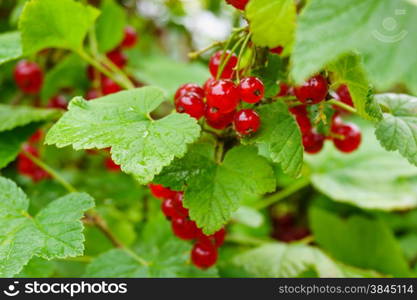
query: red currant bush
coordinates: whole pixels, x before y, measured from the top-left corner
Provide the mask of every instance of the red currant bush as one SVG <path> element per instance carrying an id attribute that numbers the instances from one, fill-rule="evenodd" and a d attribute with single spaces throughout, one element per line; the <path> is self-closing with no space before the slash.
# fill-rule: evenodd
<path id="1" fill-rule="evenodd" d="M 256 112 L 256 111 L 249 109 L 245 109 L 237 112 L 234 118 L 234 126 L 237 132 L 241 135 L 249 135 L 249 134 L 257 132 L 261 124 L 261 121 L 259 116 Z"/>

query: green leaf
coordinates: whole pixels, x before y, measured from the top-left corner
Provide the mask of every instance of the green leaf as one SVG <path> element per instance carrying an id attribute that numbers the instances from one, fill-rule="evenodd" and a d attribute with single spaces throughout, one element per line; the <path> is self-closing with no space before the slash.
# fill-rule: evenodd
<path id="1" fill-rule="evenodd" d="M 18 32 L 6 32 L 8 33 L 4 33 L 0 34 L 0 65 L 6 62 L 17 59 L 22 56 L 22 50 L 21 46 L 20 33 Z"/>
<path id="2" fill-rule="evenodd" d="M 51 120 L 59 116 L 59 111 L 50 109 L 40 109 L 27 106 L 13 106 L 0 104 L 0 132 L 7 131 L 13 129 L 17 127 L 24 126 L 34 122 L 39 122 Z"/>
<path id="3" fill-rule="evenodd" d="M 101 13 L 97 20 L 96 25 L 96 34 L 98 46 L 98 50 L 102 53 L 109 51 L 115 48 L 122 40 L 124 36 L 124 28 L 126 24 L 126 17 L 125 12 L 122 7 L 117 4 L 114 0 L 106 0 L 102 2 L 100 8 Z"/>
<path id="4" fill-rule="evenodd" d="M 39 123 L 35 123 L 37 124 L 32 124 L 6 131 L 0 132 L 0 169 L 6 166 L 15 159 L 20 151 L 21 145 L 34 133 L 36 129 L 39 125 Z"/>
<path id="5" fill-rule="evenodd" d="M 134 253 L 120 249 L 111 250 L 101 255 L 88 266 L 85 277 L 114 277 L 118 278 L 133 277 L 165 277 L 187 277 L 192 273 L 193 277 L 205 277 L 208 272 L 215 277 L 215 268 L 211 268 L 212 270 L 203 272 L 203 271 L 198 272 L 195 267 L 188 265 L 189 255 L 191 245 L 173 236 L 168 222 L 162 218 L 156 218 L 147 223 L 142 233 L 139 244 Z"/>
<path id="6" fill-rule="evenodd" d="M 41 96 L 42 100 L 47 100 L 52 97 L 59 93 L 60 89 L 68 87 L 75 89 L 75 94 L 82 94 L 88 87 L 89 82 L 88 81 L 85 70 L 86 65 L 80 58 L 80 57 L 74 54 L 66 57 L 52 68 L 48 72 L 45 77 L 43 86 L 42 87 Z"/>
<path id="7" fill-rule="evenodd" d="M 274 48 L 278 46 L 291 47 L 294 40 L 296 21 L 296 6 L 294 0 L 251 0 L 246 7 L 246 15 L 249 21 L 253 42 L 259 46 Z"/>
<path id="8" fill-rule="evenodd" d="M 49 261 L 38 257 L 33 257 L 30 261 L 23 269 L 19 274 L 14 277 L 21 278 L 47 278 L 52 276 L 54 272 L 55 268 L 55 265 L 53 261 Z"/>
<path id="9" fill-rule="evenodd" d="M 398 150 L 401 155 L 408 159 L 409 162 L 417 166 L 417 98 L 406 95 L 398 94 L 382 94 L 375 97 L 378 102 L 390 112 L 388 113 L 384 113 L 383 120 L 376 125 L 376 135 L 382 146 L 389 151 L 396 151 Z"/>
<path id="10" fill-rule="evenodd" d="M 142 82 L 149 85 L 153 85 L 163 89 L 169 95 L 173 95 L 180 85 L 192 82 L 202 85 L 210 76 L 207 67 L 199 63 L 185 63 L 160 55 L 155 55 L 155 56 L 135 58 L 132 62 L 134 70 L 134 75 Z"/>
<path id="11" fill-rule="evenodd" d="M 275 54 L 270 53 L 268 56 L 268 60 L 267 65 L 262 67 L 254 72 L 256 76 L 260 78 L 264 84 L 265 88 L 265 98 L 269 98 L 274 97 L 278 94 L 279 90 L 278 81 L 286 77 L 282 59 L 280 56 Z"/>
<path id="12" fill-rule="evenodd" d="M 358 55 L 346 55 L 330 65 L 328 69 L 335 74 L 336 79 L 338 83 L 347 85 L 355 107 L 359 115 L 368 120 L 380 120 L 382 117 L 382 113 L 378 104 L 374 99 L 372 95 L 372 90 L 369 84 L 364 71 L 361 59 Z"/>
<path id="13" fill-rule="evenodd" d="M 367 122 L 360 125 L 362 136 L 362 144 L 358 150 L 350 154 L 344 154 L 335 149 L 331 143 L 327 144 L 321 153 L 307 156 L 306 160 L 310 166 L 312 173 L 311 180 L 315 188 L 335 201 L 345 202 L 367 209 L 392 210 L 402 210 L 417 207 L 417 187 L 415 183 L 417 179 L 417 169 L 397 153 L 388 152 L 380 146 L 373 133 L 373 129 Z"/>
<path id="14" fill-rule="evenodd" d="M 290 114 L 286 105 L 280 102 L 276 102 L 274 103 L 262 106 L 256 110 L 258 111 L 262 120 L 262 125 L 259 131 L 251 138 L 246 141 L 250 143 L 252 142 L 261 145 L 265 145 L 273 162 L 280 163 L 285 174 L 296 177 L 300 174 L 303 163 L 303 150 L 301 134 L 298 126 L 292 115 Z"/>
<path id="15" fill-rule="evenodd" d="M 89 102 L 79 97 L 74 98 L 69 105 L 69 110 L 51 129 L 48 133 L 46 139 L 47 144 L 56 144 L 59 148 L 71 145 L 77 150 L 97 148 L 101 149 L 110 147 L 113 160 L 120 165 L 123 171 L 134 175 L 140 183 L 147 183 L 176 157 L 180 157 L 184 155 L 187 149 L 187 144 L 194 142 L 199 136 L 200 128 L 195 119 L 185 114 L 174 113 L 158 120 L 152 120 L 148 115 L 164 101 L 164 95 L 160 89 L 153 87 L 146 87 L 122 92 L 97 99 Z"/>
<path id="16" fill-rule="evenodd" d="M 348 218 L 343 219 L 332 213 L 321 208 L 314 206 L 310 209 L 309 216 L 310 223 L 316 242 L 338 260 L 357 267 L 376 270 L 383 273 L 400 277 L 409 276 L 409 268 L 405 260 L 400 247 L 392 233 L 386 225 L 379 220 L 359 215 L 354 215 Z"/>
<path id="17" fill-rule="evenodd" d="M 27 54 L 34 53 L 46 48 L 58 48 L 69 49 L 75 51 L 80 51 L 83 47 L 83 41 L 88 31 L 95 21 L 99 14 L 98 10 L 90 6 L 86 6 L 74 0 L 33 0 L 26 3 L 19 21 L 19 28 L 22 38 L 23 51 Z"/>
<path id="18" fill-rule="evenodd" d="M 299 277 L 304 273 L 310 271 L 314 271 L 318 277 L 375 277 L 376 273 L 371 271 L 357 270 L 353 268 L 342 265 L 334 261 L 317 248 L 300 244 L 270 243 L 245 252 L 236 256 L 233 260 L 234 264 L 243 267 L 251 276 L 258 277 L 271 277 L 275 278 L 290 277 Z"/>
<path id="19" fill-rule="evenodd" d="M 263 157 L 259 156 L 255 148 L 247 146 L 235 147 L 227 153 L 222 163 L 216 164 L 213 160 L 213 155 L 206 155 L 212 152 L 210 146 L 206 145 L 192 148 L 183 159 L 176 160 L 162 171 L 155 181 L 176 189 L 185 189 L 184 200 L 184 205 L 189 208 L 190 216 L 206 234 L 214 233 L 222 227 L 229 219 L 232 213 L 238 209 L 241 200 L 254 195 L 261 195 L 275 190 L 276 184 L 272 168 Z M 201 147 L 206 148 L 201 152 Z"/>
<path id="20" fill-rule="evenodd" d="M 364 56 L 366 69 L 372 81 L 378 89 L 387 89 L 400 82 L 404 82 L 412 90 L 417 91 L 417 82 L 414 75 L 417 64 L 414 46 L 417 42 L 417 33 L 415 29 L 415 20 L 417 16 L 417 7 L 404 1 L 390 0 L 317 0 L 309 1 L 300 16 L 297 31 L 293 55 L 293 64 L 292 75 L 297 82 L 301 82 L 311 75 L 319 71 L 330 62 L 351 51 L 358 51 Z"/>
<path id="21" fill-rule="evenodd" d="M 0 277 L 9 277 L 21 271 L 23 266 L 34 256 L 38 256 L 46 259 L 59 258 L 63 258 L 71 256 L 80 256 L 83 252 L 83 243 L 84 239 L 82 233 L 83 227 L 80 219 L 85 211 L 93 207 L 94 203 L 93 199 L 86 194 L 78 193 L 73 193 L 52 202 L 42 210 L 33 218 L 28 213 L 29 200 L 21 189 L 17 187 L 15 183 L 7 179 L 0 177 Z"/>

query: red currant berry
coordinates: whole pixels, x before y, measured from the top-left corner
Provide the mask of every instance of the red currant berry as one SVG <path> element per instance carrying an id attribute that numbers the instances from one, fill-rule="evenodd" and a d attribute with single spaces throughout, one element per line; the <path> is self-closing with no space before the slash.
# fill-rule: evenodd
<path id="1" fill-rule="evenodd" d="M 180 113 L 186 113 L 192 117 L 198 120 L 204 115 L 205 109 L 205 105 L 201 97 L 198 95 L 194 93 L 189 93 L 187 94 L 182 96 L 177 99 L 176 99 L 175 103 L 176 111 Z"/>
<path id="2" fill-rule="evenodd" d="M 100 97 L 100 94 L 98 90 L 94 89 L 89 89 L 91 90 L 88 90 L 85 96 L 85 99 L 88 100 L 92 100 L 97 98 Z"/>
<path id="3" fill-rule="evenodd" d="M 254 110 L 250 109 L 245 109 L 237 112 L 234 118 L 234 125 L 237 132 L 242 135 L 247 135 L 251 133 L 257 132 L 260 126 L 261 121 L 259 116 Z"/>
<path id="4" fill-rule="evenodd" d="M 240 83 L 239 84 L 239 89 L 241 100 L 248 103 L 256 103 L 260 101 L 264 96 L 265 88 L 263 83 L 259 78 L 255 77 L 247 77 L 243 79 L 242 79 Z"/>
<path id="5" fill-rule="evenodd" d="M 101 85 L 102 93 L 103 95 L 107 95 L 111 94 L 116 93 L 122 90 L 122 88 L 115 82 L 114 81 L 107 77 L 103 77 L 101 81 Z"/>
<path id="6" fill-rule="evenodd" d="M 332 132 L 337 136 L 333 138 L 333 142 L 336 148 L 342 152 L 346 153 L 350 153 L 358 149 L 361 143 L 361 133 L 359 129 L 356 125 L 352 124 L 341 124 L 332 128 Z"/>
<path id="7" fill-rule="evenodd" d="M 210 77 L 204 84 L 203 86 L 204 94 L 207 94 L 208 92 L 209 87 L 215 80 L 214 78 Z"/>
<path id="8" fill-rule="evenodd" d="M 288 96 L 292 94 L 293 94 L 293 92 L 292 88 L 285 83 L 280 83 L 280 90 L 277 95 L 277 97 L 283 97 Z"/>
<path id="9" fill-rule="evenodd" d="M 172 219 L 171 223 L 172 227 L 172 230 L 177 237 L 184 240 L 191 240 L 197 238 L 199 230 L 198 229 L 195 222 L 191 220 L 186 217 L 177 217 Z"/>
<path id="10" fill-rule="evenodd" d="M 14 70 L 14 78 L 16 83 L 20 89 L 24 92 L 28 94 L 37 94 L 40 90 L 42 86 L 43 80 L 43 73 L 39 66 L 36 63 L 27 61 L 28 60 L 21 60 L 16 66 Z"/>
<path id="11" fill-rule="evenodd" d="M 353 101 L 350 94 L 348 87 L 345 85 L 341 85 L 337 90 L 337 95 L 340 101 L 348 105 L 353 107 Z"/>
<path id="12" fill-rule="evenodd" d="M 227 3 L 235 7 L 235 8 L 240 10 L 244 10 L 246 6 L 249 1 L 250 0 L 226 0 Z"/>
<path id="13" fill-rule="evenodd" d="M 37 167 L 32 161 L 29 157 L 27 157 L 23 152 L 19 154 L 17 164 L 18 172 L 21 174 L 30 176 L 33 174 Z M 29 153 L 35 157 L 39 157 L 39 155 L 38 151 L 35 147 L 31 145 L 26 144 L 23 146 L 23 150 Z"/>
<path id="14" fill-rule="evenodd" d="M 42 130 L 38 130 L 29 138 L 28 142 L 31 144 L 36 144 L 40 142 L 43 137 L 43 133 Z"/>
<path id="15" fill-rule="evenodd" d="M 224 114 L 215 108 L 212 108 L 207 106 L 205 112 L 205 116 L 207 124 L 213 128 L 220 130 L 224 129 L 228 126 L 232 124 L 236 111 L 232 111 Z"/>
<path id="16" fill-rule="evenodd" d="M 208 88 L 206 97 L 207 99 L 207 103 L 210 107 L 215 108 L 222 113 L 227 113 L 235 110 L 239 102 L 239 93 L 237 88 L 234 83 L 230 80 L 220 79 L 222 80 L 217 80 L 212 82 Z"/>
<path id="17" fill-rule="evenodd" d="M 206 243 L 210 243 L 214 245 L 215 247 L 219 247 L 223 245 L 224 241 L 225 241 L 226 231 L 224 228 L 222 228 L 215 233 L 209 236 L 205 235 L 201 232 L 199 238 L 198 237 L 199 242 Z"/>
<path id="18" fill-rule="evenodd" d="M 314 131 L 311 131 L 308 133 L 303 134 L 303 145 L 306 152 L 310 154 L 315 154 L 321 151 L 324 145 L 325 138 L 323 135 L 319 134 Z"/>
<path id="19" fill-rule="evenodd" d="M 226 51 L 226 54 L 222 51 L 217 51 L 211 58 L 209 64 L 209 68 L 211 73 L 214 78 L 217 78 L 217 74 L 219 70 L 219 69 L 225 60 L 229 57 L 230 53 L 230 51 Z M 222 73 L 219 77 L 223 79 L 231 79 L 234 75 L 235 72 L 234 69 L 236 67 L 238 59 L 236 55 L 233 53 L 225 65 Z"/>
<path id="20" fill-rule="evenodd" d="M 173 198 L 176 196 L 177 192 L 174 191 L 159 184 L 152 184 L 152 183 L 148 185 L 152 194 L 155 198 L 164 199 Z"/>
<path id="21" fill-rule="evenodd" d="M 304 134 L 308 134 L 312 129 L 312 125 L 310 119 L 309 120 L 307 109 L 305 105 L 301 105 L 294 107 L 290 108 L 291 113 L 294 115 L 301 131 Z"/>
<path id="22" fill-rule="evenodd" d="M 217 248 L 213 245 L 209 243 L 205 243 L 197 242 L 193 247 L 192 251 L 191 252 L 191 259 L 194 265 L 202 269 L 204 269 L 208 268 L 212 266 L 216 263 L 218 257 Z"/>
<path id="23" fill-rule="evenodd" d="M 105 165 L 106 169 L 112 172 L 119 172 L 121 170 L 120 166 L 115 163 L 112 159 L 112 158 L 109 157 L 105 159 Z"/>
<path id="24" fill-rule="evenodd" d="M 176 92 L 174 98 L 175 100 L 182 96 L 183 96 L 189 93 L 193 93 L 197 94 L 200 98 L 204 98 L 205 94 L 204 89 L 198 85 L 193 83 L 189 83 L 181 86 L 180 87 Z"/>
<path id="25" fill-rule="evenodd" d="M 134 28 L 130 26 L 126 26 L 124 30 L 124 38 L 122 42 L 121 43 L 121 47 L 127 49 L 132 48 L 136 45 L 138 38 L 137 34 Z"/>
<path id="26" fill-rule="evenodd" d="M 278 55 L 281 55 L 284 49 L 282 46 L 278 46 L 278 47 L 270 49 L 270 52 Z"/>
<path id="27" fill-rule="evenodd" d="M 117 67 L 122 69 L 123 68 L 126 66 L 127 62 L 127 58 L 120 49 L 117 48 L 107 53 L 106 55 Z"/>
<path id="28" fill-rule="evenodd" d="M 38 182 L 44 180 L 42 179 L 46 179 L 50 177 L 48 173 L 44 170 L 38 167 L 37 167 L 32 174 L 31 177 L 34 182 Z"/>
<path id="29" fill-rule="evenodd" d="M 184 193 L 182 192 L 176 192 L 174 197 L 175 205 L 177 211 L 180 216 L 184 217 L 188 217 L 189 214 L 188 209 L 183 206 L 183 201 Z"/>
<path id="30" fill-rule="evenodd" d="M 182 216 L 178 213 L 176 205 L 176 202 L 174 198 L 167 198 L 163 200 L 161 204 L 161 209 L 163 213 L 168 219 L 178 218 L 185 217 L 183 216 Z"/>
<path id="31" fill-rule="evenodd" d="M 47 106 L 50 108 L 61 109 L 66 110 L 68 106 L 68 102 L 65 96 L 61 95 L 58 95 L 50 99 Z"/>
<path id="32" fill-rule="evenodd" d="M 316 75 L 308 80 L 308 81 L 301 86 L 294 87 L 294 93 L 298 100 L 303 103 L 310 104 L 315 104 L 320 102 L 324 100 L 327 95 L 328 91 L 328 82 L 324 77 L 320 75 Z"/>

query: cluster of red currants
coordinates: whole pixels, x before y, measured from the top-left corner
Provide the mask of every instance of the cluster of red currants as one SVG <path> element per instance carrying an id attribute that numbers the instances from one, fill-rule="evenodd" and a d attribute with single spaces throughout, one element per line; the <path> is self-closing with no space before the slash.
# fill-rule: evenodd
<path id="1" fill-rule="evenodd" d="M 175 95 L 175 106 L 177 111 L 181 113 L 186 113 L 198 120 L 204 116 L 208 125 L 217 130 L 223 130 L 233 123 L 236 131 L 239 135 L 247 135 L 256 132 L 260 128 L 261 122 L 259 115 L 254 109 L 237 109 L 241 101 L 251 104 L 257 103 L 263 99 L 265 88 L 263 83 L 258 77 L 245 77 L 236 85 L 232 80 L 236 74 L 235 70 L 238 60 L 237 56 L 229 51 L 217 51 L 211 58 L 209 64 L 210 73 L 213 77 L 207 80 L 203 87 L 193 83 L 185 84 L 178 89 Z M 218 80 L 214 79 L 218 76 Z"/>
<path id="2" fill-rule="evenodd" d="M 107 95 L 119 92 L 123 89 L 114 81 L 98 71 L 93 66 L 89 65 L 87 68 L 87 77 L 92 81 L 99 80 L 99 87 L 93 87 L 87 91 L 85 97 L 88 101 L 99 97 L 103 95 Z M 124 30 L 124 37 L 121 43 L 114 49 L 106 54 L 107 59 L 115 66 L 120 69 L 124 69 L 126 67 L 128 60 L 127 56 L 123 53 L 123 49 L 128 49 L 133 48 L 136 44 L 138 40 L 138 36 L 134 28 L 127 26 Z"/>
<path id="3" fill-rule="evenodd" d="M 317 75 L 312 77 L 302 85 L 291 88 L 284 84 L 281 84 L 281 93 L 277 96 L 286 96 L 292 94 L 303 104 L 289 109 L 296 119 L 301 131 L 303 138 L 303 143 L 305 151 L 310 154 L 314 154 L 320 152 L 324 145 L 325 139 L 331 139 L 338 150 L 345 153 L 351 153 L 359 148 L 361 141 L 361 134 L 359 128 L 354 124 L 343 122 L 339 114 L 344 113 L 340 108 L 336 108 L 331 121 L 330 134 L 326 136 L 316 131 L 309 117 L 307 105 L 317 104 L 325 100 L 328 94 L 328 80 L 321 75 Z M 354 106 L 347 85 L 341 85 L 336 92 L 338 100 L 348 105 Z"/>
<path id="4" fill-rule="evenodd" d="M 245 9 L 247 4 L 248 4 L 249 0 L 226 0 L 227 3 L 235 7 L 236 9 L 243 10 Z"/>
<path id="5" fill-rule="evenodd" d="M 149 187 L 153 196 L 162 200 L 161 209 L 164 215 L 170 220 L 173 233 L 179 238 L 187 241 L 191 240 L 195 241 L 194 245 L 191 252 L 191 260 L 194 265 L 202 269 L 208 268 L 212 266 L 216 263 L 218 256 L 218 248 L 224 243 L 226 232 L 224 228 L 209 236 L 205 235 L 200 228 L 199 229 L 194 221 L 190 220 L 188 210 L 182 205 L 183 197 L 183 192 L 174 191 L 161 185 L 149 184 Z"/>
<path id="6" fill-rule="evenodd" d="M 17 161 L 17 169 L 20 174 L 31 178 L 34 182 L 38 182 L 42 180 L 50 177 L 48 173 L 41 168 L 36 164 L 33 161 L 26 153 L 36 158 L 40 158 L 40 154 L 37 146 L 42 138 L 43 134 L 39 129 L 38 131 L 34 133 L 28 141 L 28 143 L 23 144 L 23 151 L 19 155 Z"/>

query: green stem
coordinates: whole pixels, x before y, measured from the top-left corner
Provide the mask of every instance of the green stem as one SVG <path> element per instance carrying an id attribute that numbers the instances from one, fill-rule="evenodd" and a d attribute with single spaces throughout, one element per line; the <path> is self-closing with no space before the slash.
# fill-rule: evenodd
<path id="1" fill-rule="evenodd" d="M 259 202 L 254 205 L 254 208 L 259 209 L 263 209 L 284 199 L 298 191 L 302 189 L 310 184 L 310 178 L 308 177 L 303 177 L 295 182 L 284 189 L 266 198 Z"/>
<path id="2" fill-rule="evenodd" d="M 74 187 L 65 179 L 58 173 L 45 163 L 27 151 L 23 150 L 23 153 L 32 161 L 38 166 L 41 168 L 49 174 L 66 189 L 69 193 L 77 192 L 76 188 Z"/>
<path id="3" fill-rule="evenodd" d="M 231 234 L 226 236 L 226 241 L 232 243 L 248 245 L 255 246 L 259 246 L 269 242 L 273 242 L 274 241 L 270 240 L 261 239 L 250 236 L 239 234 Z"/>
<path id="4" fill-rule="evenodd" d="M 83 50 L 81 50 L 77 52 L 78 55 L 87 62 L 106 76 L 121 86 L 126 89 L 128 89 L 132 88 L 132 86 L 115 76 L 99 62 L 92 57 L 86 52 Z"/>
<path id="5" fill-rule="evenodd" d="M 219 68 L 217 73 L 216 80 L 219 80 L 221 75 L 222 74 L 225 67 L 233 54 L 239 46 L 246 38 L 247 37 L 242 37 L 244 38 L 239 39 L 231 50 L 229 54 L 225 57 L 226 51 L 223 51 L 223 53 L 220 67 Z"/>
<path id="6" fill-rule="evenodd" d="M 354 114 L 358 114 L 357 110 L 349 105 L 346 104 L 340 101 L 334 99 L 330 99 L 332 100 L 327 101 L 327 103 L 335 105 L 342 108 L 347 111 Z"/>
<path id="7" fill-rule="evenodd" d="M 150 264 L 151 263 L 147 261 L 142 258 L 135 253 L 130 249 L 126 247 L 125 247 L 123 248 L 122 248 L 126 253 L 139 263 L 144 266 L 149 266 Z"/>
<path id="8" fill-rule="evenodd" d="M 109 67 L 109 69 L 115 73 L 120 76 L 120 77 L 128 88 L 129 89 L 130 89 L 134 88 L 134 84 L 132 82 L 121 69 L 117 66 L 109 59 L 105 55 L 101 55 L 103 56 L 100 56 L 101 61 L 105 66 Z"/>
<path id="9" fill-rule="evenodd" d="M 240 68 L 241 60 L 243 56 L 244 52 L 246 49 L 246 48 L 251 36 L 250 32 L 246 37 L 242 45 L 238 56 L 238 60 L 236 68 L 237 74 L 237 81 L 240 82 L 240 71 L 239 73 Z"/>
<path id="10" fill-rule="evenodd" d="M 195 59 L 202 54 L 212 49 L 220 46 L 223 45 L 223 42 L 215 42 L 200 50 L 188 53 L 188 57 L 191 59 Z"/>

